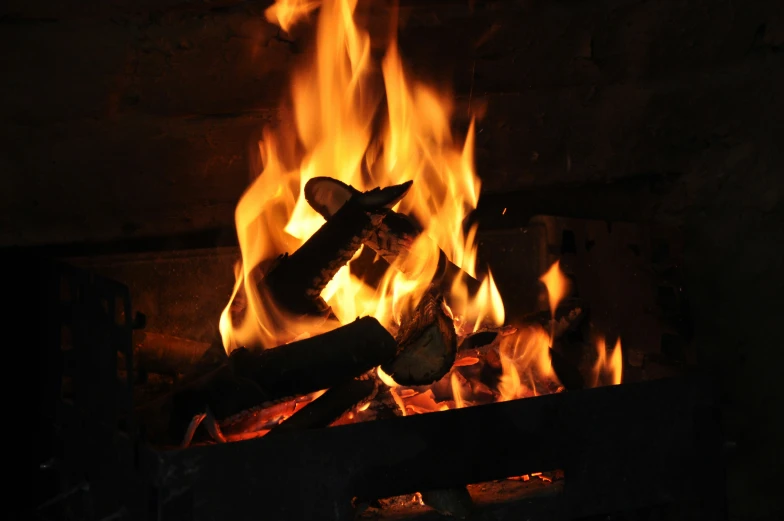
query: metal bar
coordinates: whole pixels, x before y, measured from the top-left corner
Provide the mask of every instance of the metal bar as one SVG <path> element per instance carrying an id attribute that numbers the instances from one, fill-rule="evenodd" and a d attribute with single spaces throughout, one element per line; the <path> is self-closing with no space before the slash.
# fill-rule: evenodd
<path id="1" fill-rule="evenodd" d="M 303 432 L 220 445 L 197 447 L 183 451 L 151 452 L 161 504 L 192 494 L 194 520 L 252 519 L 261 514 L 270 519 L 351 519 L 353 497 L 382 497 L 498 479 L 509 476 L 559 468 L 565 471 L 565 489 L 558 505 L 559 520 L 681 501 L 705 501 L 704 495 L 716 487 L 704 487 L 700 470 L 707 460 L 716 468 L 718 428 L 702 421 L 713 409 L 699 380 L 672 379 L 588 390 L 443 412 Z"/>

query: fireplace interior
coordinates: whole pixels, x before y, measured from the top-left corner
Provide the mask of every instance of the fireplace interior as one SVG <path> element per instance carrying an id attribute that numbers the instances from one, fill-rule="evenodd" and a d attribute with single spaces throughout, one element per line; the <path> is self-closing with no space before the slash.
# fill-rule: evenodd
<path id="1" fill-rule="evenodd" d="M 776 2 L 604 0 L 587 5 L 576 2 L 434 0 L 287 2 L 121 0 L 108 3 L 12 2 L 0 9 L 8 81 L 4 83 L 3 246 L 12 277 L 23 285 L 13 297 L 21 317 L 35 320 L 23 363 L 37 375 L 39 411 L 33 445 L 31 497 L 13 508 L 37 520 L 397 519 L 540 520 L 772 520 L 782 518 L 781 350 L 776 347 L 782 266 L 780 125 L 784 22 Z M 361 281 L 375 290 L 375 308 L 345 306 L 333 281 Z M 438 259 L 404 306 L 395 293 L 430 246 Z M 326 193 L 305 188 L 315 175 L 338 179 L 350 188 L 319 178 Z M 354 136 L 365 132 L 357 164 L 350 163 Z M 388 111 L 385 119 L 365 107 L 369 98 Z M 339 7 L 354 15 L 326 24 Z M 296 203 L 322 216 L 308 221 Z M 418 176 L 404 169 L 421 156 Z M 248 334 L 248 315 L 263 326 Z M 391 223 L 405 217 L 404 232 Z"/>

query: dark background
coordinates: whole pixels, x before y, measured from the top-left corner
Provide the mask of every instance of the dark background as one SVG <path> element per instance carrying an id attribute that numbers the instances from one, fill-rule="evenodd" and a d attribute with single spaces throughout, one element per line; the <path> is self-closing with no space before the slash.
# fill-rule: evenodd
<path id="1" fill-rule="evenodd" d="M 464 125 L 470 108 L 482 116 L 477 129 L 477 167 L 487 192 L 568 183 L 605 182 L 641 176 L 676 178 L 674 188 L 638 209 L 641 218 L 679 227 L 686 238 L 686 270 L 701 363 L 722 383 L 726 435 L 737 447 L 729 452 L 728 494 L 731 520 L 781 519 L 784 460 L 781 323 L 782 213 L 784 118 L 784 8 L 780 0 L 669 0 L 525 1 L 411 0 L 401 6 L 401 48 L 412 69 L 455 86 L 457 126 Z M 274 120 L 289 68 L 306 50 L 305 35 L 283 36 L 261 16 L 269 2 L 160 0 L 6 0 L 0 8 L 0 150 L 0 247 L 121 240 L 232 228 L 233 208 L 248 181 L 261 126 Z"/>

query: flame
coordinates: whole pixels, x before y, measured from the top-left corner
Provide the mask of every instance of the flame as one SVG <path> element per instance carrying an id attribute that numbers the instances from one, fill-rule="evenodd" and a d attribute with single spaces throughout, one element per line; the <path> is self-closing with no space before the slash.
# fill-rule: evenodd
<path id="1" fill-rule="evenodd" d="M 281 254 L 297 250 L 325 221 L 308 205 L 303 194 L 305 183 L 314 177 L 328 175 L 363 191 L 413 180 L 412 190 L 393 209 L 412 217 L 425 227 L 406 254 L 400 256 L 378 286 L 371 288 L 343 267 L 321 293 L 341 323 L 366 314 L 375 317 L 388 328 L 396 327 L 404 310 L 415 304 L 427 289 L 437 270 L 440 250 L 467 274 L 476 277 L 476 228 L 464 233 L 462 224 L 466 215 L 476 207 L 481 187 L 473 165 L 475 130 L 472 121 L 462 143 L 453 136 L 450 122 L 452 103 L 447 96 L 407 76 L 393 35 L 379 66 L 371 55 L 371 36 L 353 21 L 357 0 L 278 0 L 264 15 L 286 31 L 319 7 L 315 53 L 292 77 L 290 102 L 282 106 L 280 126 L 265 129 L 259 147 L 263 168 L 237 204 L 235 219 L 242 259 L 237 267 L 235 289 L 220 319 L 220 330 L 227 353 L 242 344 L 272 348 L 307 333 L 314 335 L 335 327 L 335 322 L 289 316 L 258 284 L 271 263 Z M 489 272 L 476 295 L 470 295 L 465 279 L 457 276 L 448 296 L 456 322 L 475 329 L 481 324 L 500 325 L 504 320 L 503 302 Z"/>
<path id="2" fill-rule="evenodd" d="M 267 20 L 280 26 L 284 31 L 289 32 L 292 26 L 307 16 L 320 5 L 321 1 L 303 0 L 280 0 L 265 10 L 265 16 Z"/>
<path id="3" fill-rule="evenodd" d="M 452 371 L 450 379 L 451 387 L 455 404 L 455 408 L 461 408 L 465 407 L 464 399 L 463 399 L 461 391 L 461 386 L 456 372 Z"/>
<path id="4" fill-rule="evenodd" d="M 569 290 L 569 280 L 564 274 L 560 268 L 560 261 L 556 261 L 545 274 L 541 276 L 539 280 L 545 284 L 548 294 L 549 304 L 552 317 L 554 318 L 557 307 L 561 300 L 565 297 Z"/>
<path id="5" fill-rule="evenodd" d="M 538 395 L 537 382 L 559 384 L 551 363 L 549 350 L 550 338 L 546 331 L 539 326 L 522 327 L 514 334 L 500 338 L 499 351 L 502 373 L 498 388 L 502 401 Z"/>
<path id="6" fill-rule="evenodd" d="M 601 385 L 617 385 L 621 383 L 622 379 L 623 358 L 620 337 L 616 342 L 615 346 L 608 357 L 607 350 L 604 337 L 599 337 L 596 342 L 597 360 L 593 368 L 593 387 Z"/>

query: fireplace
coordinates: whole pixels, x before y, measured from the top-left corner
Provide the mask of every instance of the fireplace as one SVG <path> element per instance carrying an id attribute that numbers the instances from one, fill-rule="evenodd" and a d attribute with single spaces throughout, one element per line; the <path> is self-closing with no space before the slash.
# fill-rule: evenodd
<path id="1" fill-rule="evenodd" d="M 738 342 L 728 325 L 713 323 L 713 347 L 706 347 L 712 317 L 712 288 L 699 268 L 724 263 L 705 243 L 714 225 L 701 220 L 704 165 L 692 154 L 695 140 L 735 151 L 727 161 L 743 162 L 749 151 L 731 140 L 734 130 L 716 126 L 705 139 L 686 136 L 672 147 L 664 136 L 680 128 L 677 117 L 714 120 L 698 111 L 701 95 L 684 100 L 612 52 L 630 36 L 619 29 L 601 36 L 594 26 L 621 27 L 642 19 L 668 25 L 665 7 L 574 7 L 492 2 L 334 2 L 168 4 L 152 13 L 147 6 L 117 6 L 122 28 L 143 28 L 144 36 L 125 57 L 126 73 L 114 76 L 107 112 L 62 134 L 59 111 L 47 128 L 59 137 L 54 151 L 93 188 L 56 195 L 57 190 L 25 190 L 44 208 L 4 241 L 21 261 L 13 273 L 38 291 L 24 292 L 36 312 L 41 421 L 35 450 L 38 519 L 564 519 L 725 519 L 725 464 L 738 445 L 727 439 L 728 368 L 717 369 L 714 357 Z M 94 14 L 21 7 L 13 31 L 81 28 L 85 39 L 106 29 Z M 753 33 L 751 57 L 736 58 L 752 71 L 779 47 L 775 23 L 755 25 L 763 7 L 734 23 L 739 34 Z M 92 174 L 86 143 L 109 156 L 145 135 L 117 183 Z M 644 61 L 656 72 L 678 78 L 702 59 L 696 50 L 682 62 L 664 63 L 654 52 Z M 548 29 L 567 19 L 568 44 L 553 54 L 539 48 Z M 542 19 L 528 44 L 509 20 Z M 217 42 L 223 57 L 202 70 L 192 64 Z M 522 54 L 538 57 L 541 69 L 523 65 L 531 81 L 512 73 Z M 770 214 L 778 209 L 775 186 L 759 202 Z M 14 113 L 19 121 L 43 116 L 23 104 Z M 204 86 L 185 95 L 177 75 Z M 547 60 L 559 61 L 569 46 L 569 65 L 552 71 Z M 456 94 L 438 82 L 449 68 Z M 752 435 L 731 427 L 746 451 Z M 26 198 L 3 205 L 18 213 Z M 133 173 L 151 167 L 155 181 Z M 75 95 L 75 110 L 92 101 Z M 281 108 L 271 100 L 291 91 Z M 201 175 L 182 177 L 196 165 Z"/>
<path id="2" fill-rule="evenodd" d="M 723 443 L 712 383 L 697 371 L 691 340 L 687 293 L 677 269 L 682 249 L 677 232 L 664 227 L 628 222 L 539 215 L 527 217 L 525 227 L 509 211 L 510 221 L 487 219 L 479 234 L 480 259 L 501 268 L 495 271 L 500 293 L 512 314 L 549 325 L 547 290 L 538 277 L 557 259 L 572 288 L 555 315 L 564 329 L 554 344 L 569 361 L 557 371 L 567 385 L 585 387 L 493 404 L 456 408 L 453 388 L 434 395 L 441 412 L 416 411 L 419 401 L 410 401 L 407 417 L 392 414 L 361 422 L 337 421 L 349 425 L 312 428 L 307 423 L 276 435 L 217 443 L 202 428 L 187 446 L 163 446 L 152 439 L 141 418 L 128 412 L 177 388 L 175 381 L 204 358 L 217 334 L 215 317 L 222 305 L 212 295 L 232 292 L 232 266 L 240 252 L 231 246 L 158 251 L 60 252 L 63 264 L 28 264 L 28 270 L 49 275 L 39 297 L 53 310 L 44 319 L 43 360 L 58 360 L 41 379 L 51 393 L 45 399 L 60 446 L 40 472 L 59 477 L 59 495 L 39 512 L 42 517 L 118 515 L 133 519 L 253 519 L 260 515 L 274 519 L 429 519 L 434 517 L 476 519 L 524 516 L 529 519 L 592 519 L 596 516 L 713 519 L 723 515 Z M 594 388 L 569 381 L 569 368 L 596 364 L 596 350 L 586 331 L 600 327 L 626 339 L 622 358 L 623 384 Z M 525 193 L 488 196 L 477 218 L 516 197 L 525 200 Z M 610 272 L 617 285 L 602 284 Z M 467 335 L 468 342 L 492 332 Z M 353 414 L 361 415 L 356 404 L 349 407 Z"/>

